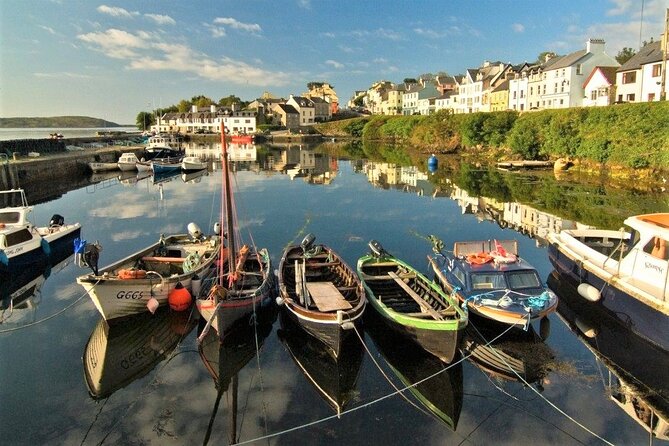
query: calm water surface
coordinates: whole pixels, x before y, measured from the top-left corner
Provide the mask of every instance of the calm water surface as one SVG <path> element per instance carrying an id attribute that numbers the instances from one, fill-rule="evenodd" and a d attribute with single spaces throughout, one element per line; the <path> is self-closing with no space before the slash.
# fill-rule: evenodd
<path id="1" fill-rule="evenodd" d="M 107 330 L 94 306 L 74 279 L 84 272 L 70 258 L 51 268 L 47 280 L 38 280 L 38 292 L 0 324 L 0 444 L 192 444 L 209 443 L 389 445 L 402 444 L 602 444 L 600 437 L 614 444 L 659 444 L 636 419 L 640 417 L 655 425 L 659 422 L 642 403 L 650 397 L 668 419 L 667 377 L 640 359 L 634 373 L 664 394 L 622 397 L 637 402 L 629 415 L 613 397 L 619 396 L 615 367 L 598 355 L 597 343 L 569 328 L 570 308 L 550 316 L 550 335 L 542 343 L 537 334 L 539 327 L 495 342 L 496 351 L 525 368 L 522 378 L 469 354 L 476 346 L 469 337 L 463 345 L 465 357 L 448 366 L 385 333 L 370 321 L 361 334 L 364 346 L 355 336 L 347 354 L 337 364 L 303 333 L 273 315 L 254 331 L 242 332 L 221 347 L 208 335 L 200 353 L 196 340 L 198 322 L 166 311 Z M 628 193 L 558 181 L 548 175 L 520 176 L 446 165 L 431 177 L 421 168 L 360 160 L 346 161 L 295 147 L 288 149 L 236 147 L 236 197 L 240 224 L 259 247 L 268 247 L 277 266 L 283 247 L 310 232 L 336 250 L 352 265 L 367 251 L 366 242 L 375 238 L 389 251 L 427 273 L 428 234 L 438 235 L 448 247 L 460 239 L 518 239 L 520 253 L 548 280 L 552 270 L 542 239 L 549 227 L 568 227 L 576 223 L 617 227 L 628 213 L 668 211 L 667 196 L 661 193 Z M 102 244 L 101 266 L 155 241 L 160 233 L 184 232 L 188 221 L 211 229 L 220 205 L 220 169 L 214 149 L 194 146 L 188 149 L 211 159 L 210 172 L 205 176 L 164 181 L 114 174 L 92 178 L 95 184 L 71 191 L 52 201 L 36 204 L 34 221 L 43 225 L 55 212 L 82 224 L 82 237 Z M 94 377 L 102 384 L 89 392 L 82 359 L 89 348 L 105 370 Z M 220 395 L 208 367 L 220 358 Z M 501 332 L 474 320 L 487 341 Z M 432 375 L 433 378 L 398 396 L 395 391 Z M 602 336 L 614 333 L 601 326 Z M 625 333 L 614 344 L 624 345 Z"/>
<path id="2" fill-rule="evenodd" d="M 62 134 L 64 138 L 89 137 L 96 136 L 98 131 L 138 132 L 137 127 L 110 127 L 108 128 L 0 128 L 0 140 L 29 139 L 34 139 L 49 138 L 51 134 L 56 133 Z"/>

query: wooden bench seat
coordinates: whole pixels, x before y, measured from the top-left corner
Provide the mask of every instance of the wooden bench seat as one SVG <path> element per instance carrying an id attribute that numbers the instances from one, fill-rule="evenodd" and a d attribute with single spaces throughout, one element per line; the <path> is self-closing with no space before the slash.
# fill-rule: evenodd
<path id="1" fill-rule="evenodd" d="M 352 309 L 351 304 L 345 300 L 343 295 L 339 291 L 332 282 L 307 282 L 306 287 L 312 300 L 320 311 L 325 312 L 331 311 Z"/>

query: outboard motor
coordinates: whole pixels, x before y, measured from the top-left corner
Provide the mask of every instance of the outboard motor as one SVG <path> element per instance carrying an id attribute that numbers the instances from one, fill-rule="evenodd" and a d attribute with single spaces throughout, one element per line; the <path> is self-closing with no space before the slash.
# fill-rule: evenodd
<path id="1" fill-rule="evenodd" d="M 213 230 L 215 235 L 220 236 L 222 232 L 221 229 L 221 224 L 220 222 L 216 222 L 214 225 Z"/>
<path id="2" fill-rule="evenodd" d="M 191 237 L 196 240 L 203 238 L 203 234 L 201 230 L 197 224 L 193 222 L 192 222 L 187 225 L 188 232 Z"/>
<path id="3" fill-rule="evenodd" d="M 303 252 L 307 252 L 312 246 L 315 240 L 315 236 L 311 233 L 308 233 L 304 238 L 300 244 L 301 248 L 302 248 Z"/>
<path id="4" fill-rule="evenodd" d="M 51 218 L 49 225 L 50 227 L 59 226 L 63 226 L 64 224 L 64 217 L 58 214 L 54 214 Z"/>
<path id="5" fill-rule="evenodd" d="M 388 255 L 388 254 L 379 242 L 375 240 L 371 240 L 368 244 L 369 247 L 373 256 L 379 258 Z"/>

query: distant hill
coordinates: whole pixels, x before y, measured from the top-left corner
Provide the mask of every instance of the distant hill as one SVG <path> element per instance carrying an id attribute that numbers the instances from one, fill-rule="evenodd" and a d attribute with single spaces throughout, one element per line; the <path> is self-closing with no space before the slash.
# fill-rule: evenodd
<path id="1" fill-rule="evenodd" d="M 0 128 L 93 128 L 116 127 L 122 127 L 119 124 L 101 119 L 84 116 L 57 116 L 53 117 L 22 117 L 0 118 Z"/>

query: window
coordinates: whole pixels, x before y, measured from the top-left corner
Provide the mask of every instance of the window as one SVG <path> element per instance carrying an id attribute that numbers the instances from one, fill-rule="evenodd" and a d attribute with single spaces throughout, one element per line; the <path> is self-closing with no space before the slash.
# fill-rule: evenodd
<path id="1" fill-rule="evenodd" d="M 509 284 L 509 288 L 513 289 L 528 288 L 537 288 L 541 286 L 541 282 L 538 277 L 536 272 L 531 270 L 526 270 L 524 271 L 515 271 L 507 273 L 507 279 Z"/>
<path id="2" fill-rule="evenodd" d="M 636 81 L 636 71 L 633 71 L 629 72 L 623 73 L 623 84 L 635 83 Z"/>
<path id="3" fill-rule="evenodd" d="M 644 246 L 643 250 L 654 257 L 664 260 L 669 259 L 669 251 L 667 248 L 667 241 L 659 237 L 654 237 Z"/>
<path id="4" fill-rule="evenodd" d="M 492 290 L 493 289 L 505 289 L 506 285 L 503 274 L 497 273 L 479 273 L 471 275 L 472 289 Z"/>
<path id="5" fill-rule="evenodd" d="M 463 271 L 456 267 L 455 269 L 454 267 L 453 273 L 457 280 L 464 286 L 465 284 L 465 275 Z"/>
<path id="6" fill-rule="evenodd" d="M 19 212 L 4 212 L 0 213 L 0 223 L 8 223 L 10 224 L 19 222 L 20 214 Z"/>
<path id="7" fill-rule="evenodd" d="M 577 64 L 576 67 L 576 74 L 578 75 L 582 75 L 582 68 L 583 70 L 582 64 Z"/>
<path id="8" fill-rule="evenodd" d="M 653 102 L 655 99 L 655 93 L 649 93 L 648 96 L 648 102 Z"/>
<path id="9" fill-rule="evenodd" d="M 32 236 L 31 232 L 27 229 L 23 229 L 12 233 L 5 234 L 6 242 L 6 246 L 9 247 L 31 240 Z"/>
<path id="10" fill-rule="evenodd" d="M 591 93 L 591 98 L 589 99 L 593 100 L 596 100 L 597 98 L 597 91 L 595 90 L 594 89 Z"/>
<path id="11" fill-rule="evenodd" d="M 626 98 L 627 101 L 630 102 L 634 102 L 635 98 L 635 94 L 628 94 Z"/>
<path id="12" fill-rule="evenodd" d="M 662 70 L 662 65 L 660 64 L 654 64 L 652 68 L 652 77 L 657 77 L 661 76 Z"/>

